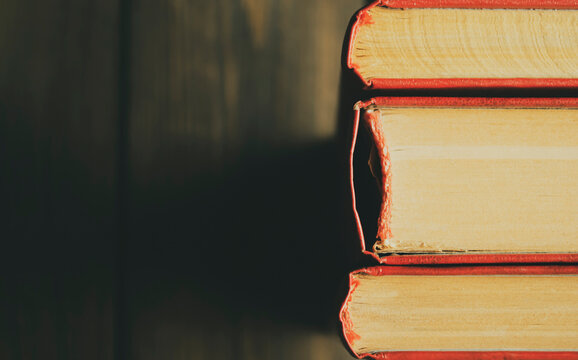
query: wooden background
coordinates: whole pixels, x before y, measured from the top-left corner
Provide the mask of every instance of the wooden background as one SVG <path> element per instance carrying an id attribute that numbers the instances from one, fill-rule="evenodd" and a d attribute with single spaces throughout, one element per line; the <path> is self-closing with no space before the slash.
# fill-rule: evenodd
<path id="1" fill-rule="evenodd" d="M 345 181 L 346 119 L 351 100 L 339 70 L 343 37 L 351 15 L 366 2 L 349 0 L 166 0 L 0 0 L 0 164 L 1 206 L 0 359 L 351 359 L 340 340 L 337 313 L 343 299 L 347 272 L 353 268 L 358 251 L 352 229 Z"/>

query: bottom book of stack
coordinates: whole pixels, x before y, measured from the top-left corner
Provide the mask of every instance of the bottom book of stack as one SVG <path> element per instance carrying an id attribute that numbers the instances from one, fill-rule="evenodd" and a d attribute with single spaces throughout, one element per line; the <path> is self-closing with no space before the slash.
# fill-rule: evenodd
<path id="1" fill-rule="evenodd" d="M 345 339 L 356 356 L 380 359 L 578 359 L 578 266 L 573 265 L 543 266 L 473 266 L 451 267 L 412 267 L 378 266 L 355 271 L 350 274 L 349 292 L 340 314 Z"/>

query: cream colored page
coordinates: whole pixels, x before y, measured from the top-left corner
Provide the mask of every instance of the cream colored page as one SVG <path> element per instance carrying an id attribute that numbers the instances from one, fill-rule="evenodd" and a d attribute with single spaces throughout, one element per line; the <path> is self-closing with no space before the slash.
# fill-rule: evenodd
<path id="1" fill-rule="evenodd" d="M 365 79 L 380 78 L 578 78 L 578 10 L 512 10 L 478 9 L 389 9 L 382 7 L 375 7 L 369 11 L 372 21 L 359 27 L 353 48 L 352 61 Z"/>
<path id="2" fill-rule="evenodd" d="M 578 110 L 530 109 L 436 109 L 382 108 L 380 111 L 383 130 L 391 158 L 392 238 L 385 240 L 386 252 L 457 251 L 502 252 L 578 252 L 578 143 Z"/>
<path id="3" fill-rule="evenodd" d="M 348 308 L 354 331 L 360 337 L 351 344 L 357 353 L 400 350 L 578 350 L 578 277 L 573 276 L 378 276 L 356 275 L 360 283 L 352 293 Z"/>

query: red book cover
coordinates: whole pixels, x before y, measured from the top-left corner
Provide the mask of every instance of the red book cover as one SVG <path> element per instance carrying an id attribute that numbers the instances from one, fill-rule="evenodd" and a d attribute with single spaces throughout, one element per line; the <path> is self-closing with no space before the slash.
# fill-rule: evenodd
<path id="1" fill-rule="evenodd" d="M 578 98 L 468 98 L 380 97 L 356 104 L 350 159 L 350 180 L 353 209 L 362 251 L 382 263 L 395 265 L 426 264 L 541 263 L 578 262 L 576 227 L 576 179 L 572 174 L 577 171 L 576 144 L 578 125 Z M 375 162 L 380 164 L 372 171 L 377 180 L 379 197 L 374 201 L 381 203 L 379 213 L 362 217 L 358 211 L 355 185 L 354 160 L 362 164 L 370 155 L 356 153 L 356 142 L 362 121 L 366 127 L 377 154 Z M 443 196 L 443 188 L 436 176 L 453 177 L 454 173 L 475 185 L 468 186 L 465 193 L 457 193 L 455 202 L 463 202 L 465 215 L 456 210 L 436 221 L 436 211 L 426 212 L 428 202 L 437 201 L 433 196 L 406 194 L 419 187 L 404 189 L 405 202 L 396 200 L 405 182 L 411 182 L 418 176 L 422 187 L 433 188 Z M 432 134 L 428 139 L 421 134 L 418 142 L 395 143 L 386 130 L 376 130 L 376 119 L 382 111 L 395 129 L 406 125 L 406 132 Z M 541 224 L 525 218 L 538 216 L 542 213 L 557 221 L 557 225 Z M 473 208 L 486 218 L 476 231 L 477 220 L 468 214 Z M 408 127 L 412 122 L 412 113 L 403 113 L 408 109 L 422 117 L 416 128 Z M 378 222 L 377 233 L 367 234 L 362 225 Z M 376 245 L 386 243 L 393 239 L 391 250 L 377 252 Z M 419 167 L 437 162 L 441 164 L 438 169 L 423 171 Z M 494 189 L 499 186 L 509 189 L 506 195 L 494 196 Z M 400 165 L 411 165 L 402 177 L 396 175 Z M 417 151 L 432 152 L 431 159 L 439 155 L 439 160 L 421 160 L 430 154 L 417 154 Z M 480 171 L 497 173 L 497 178 L 479 176 Z M 490 119 L 485 127 L 478 125 L 479 119 L 472 116 Z M 416 152 L 416 160 L 407 161 L 411 156 L 397 154 Z M 441 133 L 439 142 L 436 133 L 438 126 L 449 130 Z M 413 249 L 403 244 L 407 238 L 414 242 Z M 481 202 L 478 209 L 469 205 L 468 195 L 472 203 Z M 506 120 L 501 119 L 510 113 L 519 114 Z M 460 167 L 463 163 L 471 167 L 461 172 Z M 540 190 L 540 185 L 549 183 L 555 184 Z M 537 192 L 529 185 L 537 181 Z M 456 241 L 451 245 L 445 241 L 452 237 Z M 437 146 L 426 146 L 432 141 L 438 141 Z M 465 217 L 463 223 L 459 223 L 459 216 Z M 469 239 L 480 237 L 469 245 Z M 533 245 L 533 239 L 544 244 Z M 454 234 L 455 229 L 462 231 L 458 235 Z M 545 199 L 534 203 L 534 198 Z M 500 209 L 503 204 L 511 209 Z M 559 177 L 562 185 L 556 185 Z"/>
<path id="2" fill-rule="evenodd" d="M 474 1 L 456 0 L 384 0 L 376 1 L 358 12 L 351 28 L 347 56 L 347 66 L 357 74 L 368 89 L 392 89 L 415 88 L 422 89 L 445 88 L 572 88 L 578 86 L 578 64 L 576 55 L 578 28 L 574 25 L 578 3 L 574 0 L 478 0 Z M 378 71 L 373 67 L 380 62 L 385 66 Z M 480 38 L 477 43 L 471 41 L 476 37 Z M 496 15 L 488 13 L 488 9 L 492 9 Z M 510 10 L 519 10 L 518 16 Z M 419 14 L 430 9 L 431 13 Z M 378 24 L 387 24 L 381 29 Z M 569 10 L 564 12 L 552 9 Z"/>
<path id="3" fill-rule="evenodd" d="M 578 267 L 569 265 L 556 266 L 475 266 L 453 267 L 414 267 L 380 266 L 357 270 L 350 274 L 349 292 L 340 312 L 344 338 L 353 353 L 359 358 L 398 360 L 423 359 L 484 359 L 488 360 L 509 359 L 578 359 L 577 345 L 578 333 L 576 323 L 578 299 L 575 290 Z"/>

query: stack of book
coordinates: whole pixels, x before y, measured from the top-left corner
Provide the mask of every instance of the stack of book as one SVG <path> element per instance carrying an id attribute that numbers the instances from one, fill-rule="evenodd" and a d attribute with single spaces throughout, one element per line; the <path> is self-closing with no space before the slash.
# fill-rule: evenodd
<path id="1" fill-rule="evenodd" d="M 402 89 L 405 95 L 416 89 L 428 89 L 432 97 L 375 97 L 356 103 L 351 154 L 351 182 L 355 215 L 362 251 L 381 265 L 351 272 L 349 293 L 340 312 L 345 339 L 355 356 L 379 359 L 578 359 L 578 97 L 519 97 L 523 88 L 569 94 L 578 89 L 578 2 L 566 0 L 438 0 L 380 0 L 359 11 L 349 33 L 347 64 L 360 78 L 369 94 L 385 89 L 391 94 Z M 359 215 L 356 207 L 354 161 L 368 162 L 366 171 L 375 177 L 378 213 Z M 505 97 L 436 97 L 441 90 L 498 89 Z M 366 132 L 372 146 L 366 154 L 356 151 L 356 139 Z M 376 223 L 374 233 L 363 229 L 366 224 Z"/>

